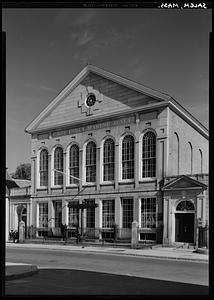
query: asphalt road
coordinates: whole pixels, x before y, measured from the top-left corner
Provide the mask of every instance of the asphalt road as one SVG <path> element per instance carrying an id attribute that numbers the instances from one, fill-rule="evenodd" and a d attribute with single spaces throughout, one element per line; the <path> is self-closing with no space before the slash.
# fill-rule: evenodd
<path id="1" fill-rule="evenodd" d="M 24 295 L 22 296 L 39 295 L 88 295 L 110 295 L 142 295 L 140 296 L 149 295 L 192 295 L 203 296 L 208 295 L 209 291 L 207 286 L 203 286 L 159 280 L 150 279 L 126 276 L 94 272 L 73 270 L 57 269 L 41 269 L 37 274 L 25 278 L 7 281 L 5 287 L 5 296 L 15 295 L 17 296 Z"/>
<path id="2" fill-rule="evenodd" d="M 187 283 L 204 286 L 208 286 L 209 283 L 208 278 L 209 265 L 204 263 L 159 259 L 155 259 L 122 255 L 101 254 L 85 252 L 57 250 L 50 249 L 16 248 L 11 249 L 7 248 L 6 251 L 6 261 L 11 262 L 20 262 L 33 264 L 37 265 L 40 269 L 49 269 L 80 270 L 106 273 L 118 275 L 135 276 L 135 277 L 152 279 L 169 281 L 174 282 Z"/>

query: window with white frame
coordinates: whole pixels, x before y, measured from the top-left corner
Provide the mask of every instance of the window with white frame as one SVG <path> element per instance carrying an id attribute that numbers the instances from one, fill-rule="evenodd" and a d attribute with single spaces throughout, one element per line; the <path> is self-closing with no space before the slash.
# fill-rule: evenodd
<path id="1" fill-rule="evenodd" d="M 122 179 L 134 179 L 134 140 L 133 136 L 129 135 L 126 135 L 123 140 L 122 143 Z"/>
<path id="2" fill-rule="evenodd" d="M 96 144 L 92 141 L 88 143 L 86 147 L 86 182 L 96 182 Z"/>
<path id="3" fill-rule="evenodd" d="M 122 227 L 125 228 L 131 228 L 131 227 L 133 220 L 133 198 L 123 198 L 121 199 L 122 209 Z"/>
<path id="4" fill-rule="evenodd" d="M 141 228 L 156 228 L 156 224 L 157 214 L 156 210 L 157 208 L 156 202 L 156 198 L 142 198 L 141 201 Z"/>
<path id="5" fill-rule="evenodd" d="M 114 141 L 110 138 L 109 138 L 104 142 L 103 153 L 103 181 L 113 181 L 114 179 L 114 174 L 115 156 L 115 145 Z"/>
<path id="6" fill-rule="evenodd" d="M 71 207 L 69 207 L 68 216 L 68 226 L 71 227 L 79 227 L 79 208 Z M 72 204 L 74 204 L 78 205 L 79 203 L 79 201 L 72 201 Z"/>
<path id="7" fill-rule="evenodd" d="M 48 186 L 48 151 L 45 149 L 43 149 L 40 153 L 40 164 L 39 168 L 40 172 L 40 186 Z"/>
<path id="8" fill-rule="evenodd" d="M 103 200 L 102 203 L 102 227 L 105 228 L 112 228 L 115 223 L 115 200 Z"/>
<path id="9" fill-rule="evenodd" d="M 63 151 L 61 147 L 57 147 L 54 152 L 54 181 L 54 185 L 62 185 L 63 183 Z"/>
<path id="10" fill-rule="evenodd" d="M 42 228 L 48 227 L 48 203 L 46 202 L 42 203 L 40 203 L 38 204 L 39 212 L 39 227 Z"/>
<path id="11" fill-rule="evenodd" d="M 142 142 L 142 178 L 155 177 L 156 175 L 156 137 L 154 133 L 150 131 L 144 134 Z"/>
<path id="12" fill-rule="evenodd" d="M 70 147 L 69 156 L 69 169 L 70 177 L 69 175 L 70 180 L 70 184 L 78 184 L 79 182 L 78 180 L 74 178 L 75 177 L 80 178 L 79 177 L 79 147 L 75 144 Z M 73 175 L 74 177 L 72 177 Z"/>

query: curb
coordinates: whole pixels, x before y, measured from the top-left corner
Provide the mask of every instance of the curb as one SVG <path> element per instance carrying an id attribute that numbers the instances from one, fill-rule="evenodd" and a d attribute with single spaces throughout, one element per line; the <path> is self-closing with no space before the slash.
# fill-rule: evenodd
<path id="1" fill-rule="evenodd" d="M 66 247 L 62 250 L 74 252 L 86 252 L 95 254 L 99 254 L 118 255 L 122 255 L 140 257 L 156 259 L 176 260 L 203 263 L 208 263 L 209 259 L 202 258 L 198 257 L 196 258 L 192 257 L 176 256 L 170 256 L 170 254 L 165 256 L 158 253 L 157 254 L 143 253 L 133 253 L 127 252 L 127 249 L 121 249 L 121 251 L 117 248 L 114 249 L 117 251 L 112 250 L 108 250 L 103 247 L 103 248 L 99 250 L 95 246 L 96 250 L 91 250 L 93 249 L 86 249 L 89 247 L 85 246 L 84 248 L 85 249 L 81 251 L 78 247 L 75 249 L 70 249 Z M 57 247 L 56 248 L 51 245 L 46 245 L 45 249 L 54 250 L 52 249 L 59 250 L 61 249 Z M 202 255 L 207 253 L 202 253 L 204 254 L 198 252 L 198 254 L 203 254 Z"/>
<path id="2" fill-rule="evenodd" d="M 39 272 L 39 270 L 36 265 L 31 265 L 30 268 L 30 270 L 22 271 L 24 272 L 10 274 L 6 274 L 5 279 L 6 281 L 7 279 L 7 281 L 21 278 L 31 276 Z M 10 268 L 9 266 L 5 266 L 6 270 Z M 17 268 L 18 270 L 18 265 Z"/>

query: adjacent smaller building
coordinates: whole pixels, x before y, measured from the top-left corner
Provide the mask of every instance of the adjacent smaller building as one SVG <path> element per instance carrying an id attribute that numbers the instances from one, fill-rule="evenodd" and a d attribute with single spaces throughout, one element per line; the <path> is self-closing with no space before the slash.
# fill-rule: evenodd
<path id="1" fill-rule="evenodd" d="M 32 222 L 31 221 L 31 181 L 29 180 L 17 179 L 13 179 L 14 184 L 10 186 L 6 186 L 6 235 L 5 237 L 7 242 L 9 239 L 9 233 L 12 229 L 13 231 L 18 230 L 18 222 L 22 219 L 25 223 L 25 235 L 27 238 L 27 232 Z"/>

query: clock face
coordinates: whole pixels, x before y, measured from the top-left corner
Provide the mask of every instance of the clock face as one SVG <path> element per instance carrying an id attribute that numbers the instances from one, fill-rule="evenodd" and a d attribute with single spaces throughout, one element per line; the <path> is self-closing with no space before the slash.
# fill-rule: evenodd
<path id="1" fill-rule="evenodd" d="M 88 107 L 91 107 L 95 104 L 96 100 L 96 96 L 95 95 L 91 93 L 91 94 L 88 95 L 85 101 L 85 105 Z"/>

